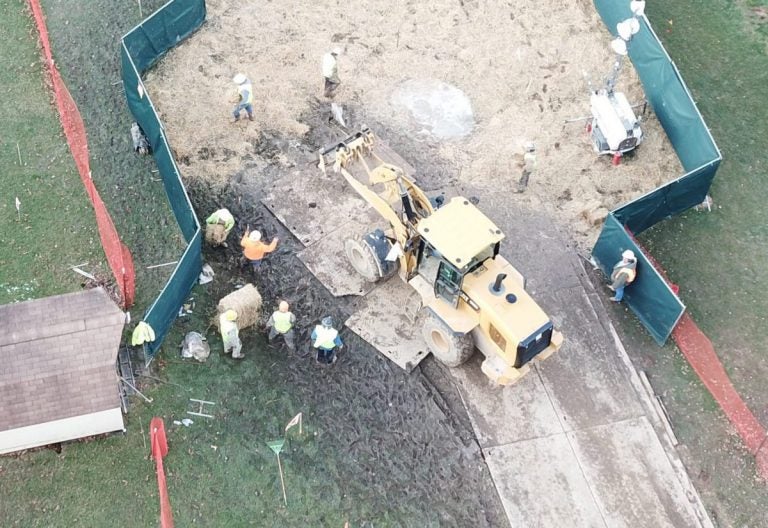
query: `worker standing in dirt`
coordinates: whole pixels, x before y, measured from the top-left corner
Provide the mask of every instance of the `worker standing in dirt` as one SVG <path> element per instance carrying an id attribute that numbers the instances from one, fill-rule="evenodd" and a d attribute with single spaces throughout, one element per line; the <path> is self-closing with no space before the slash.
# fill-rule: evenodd
<path id="1" fill-rule="evenodd" d="M 241 245 L 243 248 L 243 255 L 250 263 L 254 272 L 257 272 L 265 255 L 272 252 L 276 249 L 278 241 L 276 236 L 269 245 L 261 241 L 262 236 L 260 232 L 256 230 L 252 231 L 247 230 L 241 241 Z"/>
<path id="2" fill-rule="evenodd" d="M 233 111 L 234 121 L 237 122 L 240 118 L 241 111 L 245 110 L 250 121 L 253 121 L 253 91 L 251 82 L 243 73 L 239 73 L 234 76 L 233 81 L 237 86 L 238 94 L 238 98 L 237 103 Z"/>
<path id="3" fill-rule="evenodd" d="M 618 263 L 614 265 L 610 279 L 612 284 L 608 287 L 616 293 L 610 300 L 619 303 L 623 298 L 625 288 L 635 280 L 636 274 L 636 268 L 637 262 L 635 254 L 630 250 L 625 250 L 622 254 L 622 258 Z"/>
<path id="4" fill-rule="evenodd" d="M 326 98 L 333 98 L 335 90 L 336 90 L 341 82 L 338 75 L 338 57 L 341 53 L 341 49 L 337 47 L 324 55 L 322 61 L 322 71 L 324 78 L 324 94 Z"/>
<path id="5" fill-rule="evenodd" d="M 245 357 L 242 353 L 242 344 L 239 337 L 239 329 L 236 322 L 237 318 L 237 311 L 230 309 L 219 315 L 219 323 L 224 349 L 224 353 L 228 354 L 231 350 L 233 359 L 239 359 Z"/>
<path id="6" fill-rule="evenodd" d="M 211 214 L 206 220 L 206 224 L 214 226 L 219 225 L 223 226 L 224 230 L 223 233 L 219 233 L 214 237 L 209 238 L 216 238 L 210 242 L 227 247 L 226 239 L 231 231 L 235 224 L 235 219 L 229 210 L 225 208 L 222 208 Z"/>
<path id="7" fill-rule="evenodd" d="M 289 350 L 294 351 L 295 345 L 293 327 L 296 321 L 295 315 L 289 311 L 289 304 L 285 301 L 280 301 L 278 310 L 271 315 L 267 323 L 269 329 L 268 340 L 271 343 L 278 335 L 282 336 L 285 343 Z"/>
<path id="8" fill-rule="evenodd" d="M 339 336 L 338 331 L 333 328 L 333 320 L 330 316 L 326 316 L 321 320 L 321 324 L 316 326 L 311 335 L 313 346 L 316 350 L 316 361 L 321 364 L 334 364 L 337 358 L 336 353 L 336 348 L 340 349 L 344 346 Z"/>
<path id="9" fill-rule="evenodd" d="M 535 169 L 536 165 L 536 161 L 535 144 L 532 142 L 527 142 L 524 147 L 523 166 L 522 174 L 518 184 L 517 192 L 520 193 L 524 192 L 527 188 L 529 181 L 531 175 Z"/>

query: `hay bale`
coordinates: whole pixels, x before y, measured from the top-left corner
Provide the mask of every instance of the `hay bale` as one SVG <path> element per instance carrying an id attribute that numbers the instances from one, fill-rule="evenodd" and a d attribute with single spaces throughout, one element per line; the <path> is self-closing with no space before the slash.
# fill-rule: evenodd
<path id="1" fill-rule="evenodd" d="M 248 284 L 242 288 L 231 293 L 224 297 L 219 301 L 217 309 L 219 314 L 224 313 L 227 309 L 232 309 L 236 311 L 238 315 L 237 323 L 240 330 L 257 323 L 260 316 L 260 311 L 262 304 L 262 298 L 255 286 L 251 284 Z M 215 321 L 218 327 L 218 316 Z"/>
<path id="2" fill-rule="evenodd" d="M 605 219 L 609 213 L 608 209 L 601 206 L 594 210 L 587 213 L 586 219 L 589 224 L 593 226 L 600 225 Z"/>
<path id="3" fill-rule="evenodd" d="M 206 227 L 205 236 L 205 241 L 209 244 L 213 246 L 219 246 L 225 241 L 227 237 L 227 233 L 224 225 L 219 223 L 213 224 L 206 223 Z"/>

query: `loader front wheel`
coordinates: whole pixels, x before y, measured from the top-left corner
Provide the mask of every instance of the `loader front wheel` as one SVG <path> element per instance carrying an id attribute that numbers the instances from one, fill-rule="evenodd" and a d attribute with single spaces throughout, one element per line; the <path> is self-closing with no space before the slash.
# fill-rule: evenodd
<path id="1" fill-rule="evenodd" d="M 348 260 L 354 269 L 368 282 L 374 283 L 378 281 L 381 277 L 375 254 L 371 247 L 363 240 L 359 238 L 347 238 L 344 244 L 344 250 Z"/>
<path id="2" fill-rule="evenodd" d="M 449 367 L 456 367 L 466 362 L 474 354 L 474 343 L 471 334 L 455 335 L 452 330 L 432 313 L 428 312 L 422 328 L 422 335 L 430 351 L 439 361 Z"/>

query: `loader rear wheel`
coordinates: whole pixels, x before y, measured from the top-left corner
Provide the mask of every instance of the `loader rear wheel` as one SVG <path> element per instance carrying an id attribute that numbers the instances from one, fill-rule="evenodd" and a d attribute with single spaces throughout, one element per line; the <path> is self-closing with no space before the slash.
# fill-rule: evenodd
<path id="1" fill-rule="evenodd" d="M 433 314 L 428 312 L 422 328 L 422 335 L 429 349 L 438 360 L 449 367 L 456 367 L 466 362 L 474 354 L 474 343 L 471 334 L 455 335 L 452 330 Z"/>
<path id="2" fill-rule="evenodd" d="M 365 241 L 360 238 L 347 238 L 344 244 L 344 250 L 348 260 L 354 269 L 368 282 L 375 283 L 381 278 L 375 254 L 371 247 Z"/>

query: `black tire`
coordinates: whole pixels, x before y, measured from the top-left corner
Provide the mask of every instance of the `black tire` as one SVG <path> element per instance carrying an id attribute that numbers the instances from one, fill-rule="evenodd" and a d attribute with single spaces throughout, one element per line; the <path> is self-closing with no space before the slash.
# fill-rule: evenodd
<path id="1" fill-rule="evenodd" d="M 455 335 L 446 325 L 428 310 L 422 328 L 422 336 L 432 354 L 441 362 L 449 367 L 457 367 L 463 364 L 473 355 L 475 347 L 471 334 L 467 334 L 459 336 Z"/>
<path id="2" fill-rule="evenodd" d="M 368 282 L 374 283 L 378 281 L 381 277 L 376 257 L 372 249 L 362 238 L 347 238 L 344 244 L 344 250 L 348 260 L 357 273 L 361 276 Z"/>

